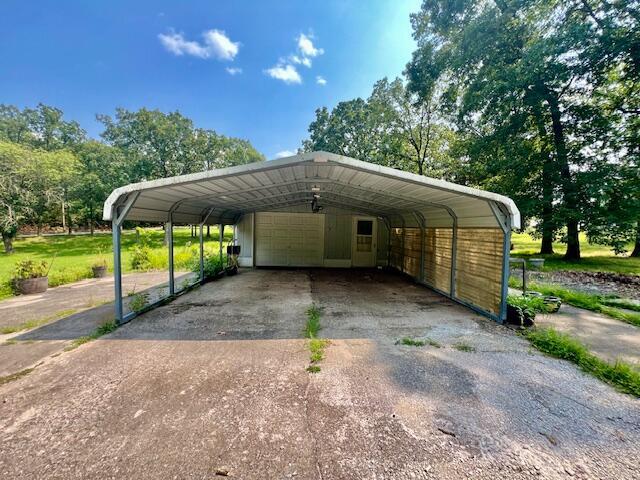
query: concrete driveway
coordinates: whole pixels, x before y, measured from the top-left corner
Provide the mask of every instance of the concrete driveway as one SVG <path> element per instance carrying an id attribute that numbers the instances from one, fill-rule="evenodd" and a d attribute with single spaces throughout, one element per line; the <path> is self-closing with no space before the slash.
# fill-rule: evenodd
<path id="1" fill-rule="evenodd" d="M 51 359 L 28 375 L 0 387 L 0 478 L 212 478 L 226 470 L 234 478 L 402 479 L 417 478 L 597 478 L 630 479 L 640 477 L 640 402 L 578 371 L 574 365 L 532 352 L 527 343 L 509 331 L 399 276 L 373 271 L 255 270 L 211 283 L 133 321 L 109 335 Z M 306 373 L 310 353 L 301 334 L 306 309 L 314 302 L 323 309 L 321 336 L 331 339 L 320 374 Z M 395 345 L 404 336 L 427 337 L 441 345 L 418 347 Z M 458 351 L 460 343 L 473 347 L 476 351 Z"/>

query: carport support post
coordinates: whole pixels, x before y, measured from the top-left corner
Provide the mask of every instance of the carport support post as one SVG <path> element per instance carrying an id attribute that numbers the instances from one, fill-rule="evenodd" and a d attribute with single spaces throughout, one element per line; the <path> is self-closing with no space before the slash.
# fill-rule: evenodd
<path id="1" fill-rule="evenodd" d="M 425 221 L 423 216 L 419 212 L 415 212 L 414 215 L 417 221 L 421 233 L 420 244 L 421 248 L 420 257 L 420 264 L 419 281 L 424 282 L 425 249 Z"/>
<path id="2" fill-rule="evenodd" d="M 124 310 L 122 296 L 122 278 L 121 255 L 121 228 L 124 220 L 139 196 L 139 192 L 136 192 L 135 194 L 127 198 L 122 208 L 115 206 L 112 217 L 112 236 L 114 260 L 114 265 L 113 269 L 114 273 L 115 307 L 115 320 L 118 325 L 122 323 L 124 316 Z"/>
<path id="3" fill-rule="evenodd" d="M 222 224 L 219 224 L 219 257 L 220 265 L 223 266 L 223 248 L 224 228 L 224 224 L 220 223 Z"/>
<path id="4" fill-rule="evenodd" d="M 200 276 L 199 274 L 200 283 L 204 283 L 204 248 L 203 231 L 204 225 L 207 221 L 213 210 L 213 208 L 210 208 L 202 220 L 199 224 L 199 268 Z"/>
<path id="5" fill-rule="evenodd" d="M 171 211 L 169 214 L 169 220 L 166 225 L 166 227 L 168 230 L 168 255 L 169 277 L 169 295 L 173 296 L 175 293 L 174 265 L 174 259 L 173 236 L 173 214 Z"/>
<path id="6" fill-rule="evenodd" d="M 503 232 L 503 257 L 502 274 L 501 297 L 499 320 L 502 324 L 505 322 L 507 315 L 507 300 L 508 290 L 509 268 L 511 229 L 511 217 L 509 213 L 504 211 L 501 205 L 494 202 L 489 202 L 489 205 L 499 225 Z"/>

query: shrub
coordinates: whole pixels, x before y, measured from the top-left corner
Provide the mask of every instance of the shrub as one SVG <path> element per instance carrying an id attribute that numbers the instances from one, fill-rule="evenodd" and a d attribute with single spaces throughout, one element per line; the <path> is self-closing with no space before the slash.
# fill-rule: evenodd
<path id="1" fill-rule="evenodd" d="M 137 270 L 147 271 L 152 269 L 151 254 L 151 249 L 147 245 L 143 245 L 139 244 L 134 247 L 131 257 L 131 265 L 132 269 Z"/>
<path id="2" fill-rule="evenodd" d="M 549 309 L 543 298 L 539 297 L 531 296 L 509 295 L 507 298 L 507 303 L 512 306 L 519 307 L 524 310 L 531 310 L 538 313 L 548 313 Z"/>
<path id="3" fill-rule="evenodd" d="M 17 262 L 14 268 L 13 280 L 19 280 L 37 278 L 47 276 L 48 272 L 48 266 L 47 262 L 43 261 L 38 262 L 26 259 Z"/>
<path id="4" fill-rule="evenodd" d="M 220 256 L 216 254 L 209 252 L 205 251 L 203 256 L 204 274 L 205 278 L 209 278 L 213 277 L 217 275 L 223 271 L 223 266 L 224 256 L 222 261 L 220 260 Z M 190 270 L 198 274 L 200 270 L 199 255 L 193 256 L 190 261 Z"/>

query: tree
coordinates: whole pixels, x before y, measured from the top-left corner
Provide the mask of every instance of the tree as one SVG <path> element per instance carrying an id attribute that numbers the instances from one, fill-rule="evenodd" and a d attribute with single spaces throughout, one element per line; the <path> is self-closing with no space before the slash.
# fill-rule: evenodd
<path id="1" fill-rule="evenodd" d="M 584 179 L 578 172 L 591 170 L 599 164 L 588 164 L 592 157 L 584 154 L 582 140 L 574 135 L 575 124 L 588 120 L 579 116 L 587 112 L 579 108 L 592 90 L 594 69 L 584 58 L 584 52 L 593 51 L 598 22 L 588 21 L 588 6 L 599 2 L 576 0 L 571 2 L 526 0 L 517 2 L 504 0 L 479 4 L 469 1 L 424 0 L 421 12 L 411 17 L 418 48 L 407 69 L 411 88 L 419 94 L 433 77 L 449 79 L 449 87 L 446 95 L 457 112 L 459 126 L 466 131 L 488 124 L 496 127 L 495 132 L 512 139 L 524 134 L 519 127 L 512 131 L 503 127 L 512 123 L 509 117 L 523 115 L 527 118 L 515 125 L 530 127 L 529 135 L 538 136 L 538 161 L 541 169 L 544 250 L 550 249 L 554 229 L 562 222 L 566 226 L 567 260 L 580 258 L 579 224 L 586 219 Z"/>
<path id="2" fill-rule="evenodd" d="M 322 150 L 408 171 L 440 177 L 450 177 L 453 171 L 451 158 L 449 152 L 454 139 L 454 133 L 436 113 L 435 104 L 436 100 L 435 95 L 431 97 L 432 103 L 427 103 L 407 90 L 400 78 L 390 82 L 385 78 L 375 84 L 371 95 L 366 101 L 359 98 L 339 103 L 330 113 L 325 106 L 316 110 L 316 117 L 309 127 L 310 138 L 303 142 L 303 149 L 307 151 Z"/>
<path id="3" fill-rule="evenodd" d="M 140 109 L 135 113 L 122 108 L 118 108 L 114 119 L 107 115 L 97 115 L 98 120 L 104 124 L 105 129 L 101 136 L 113 146 L 118 148 L 132 160 L 132 181 L 141 181 L 167 177 L 189 173 L 197 170 L 197 165 L 190 153 L 192 139 L 193 125 L 191 120 L 176 112 L 166 114 L 157 110 Z"/>
<path id="4" fill-rule="evenodd" d="M 129 166 L 124 155 L 120 150 L 96 141 L 91 140 L 83 144 L 78 151 L 79 169 L 74 178 L 74 184 L 71 191 L 74 206 L 77 210 L 82 222 L 87 222 L 92 236 L 94 232 L 95 225 L 102 217 L 102 206 L 107 197 L 115 188 L 129 183 Z"/>
<path id="5" fill-rule="evenodd" d="M 17 107 L 8 105 L 0 105 L 0 139 L 6 140 L 20 144 L 27 145 L 50 151 L 61 149 L 72 149 L 86 141 L 86 133 L 76 121 L 64 121 L 62 110 L 39 103 L 35 109 L 26 108 L 21 111 Z"/>
<path id="6" fill-rule="evenodd" d="M 0 142 L 0 168 L 3 173 L 0 177 L 0 232 L 6 253 L 13 253 L 13 242 L 21 225 L 29 212 L 29 208 L 31 192 L 29 183 L 26 174 L 26 166 L 29 161 L 29 151 L 24 147 L 8 142 Z"/>

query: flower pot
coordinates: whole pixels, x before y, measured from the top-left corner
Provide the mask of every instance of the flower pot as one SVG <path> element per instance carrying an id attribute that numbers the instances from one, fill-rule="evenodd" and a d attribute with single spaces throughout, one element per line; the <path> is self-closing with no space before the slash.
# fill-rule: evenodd
<path id="1" fill-rule="evenodd" d="M 48 278 L 47 276 L 41 277 L 25 279 L 21 279 L 15 280 L 17 290 L 21 294 L 29 294 L 42 293 L 46 291 L 48 287 Z"/>
<path id="2" fill-rule="evenodd" d="M 96 278 L 102 278 L 106 276 L 107 272 L 107 267 L 102 265 L 100 266 L 92 266 L 93 277 Z"/>

